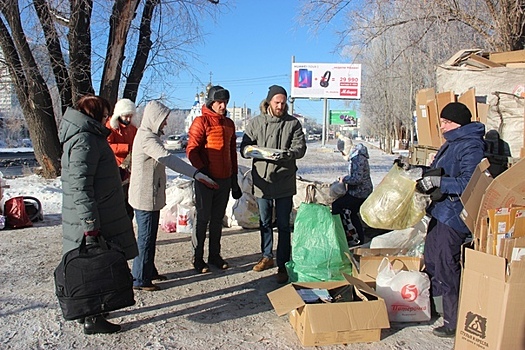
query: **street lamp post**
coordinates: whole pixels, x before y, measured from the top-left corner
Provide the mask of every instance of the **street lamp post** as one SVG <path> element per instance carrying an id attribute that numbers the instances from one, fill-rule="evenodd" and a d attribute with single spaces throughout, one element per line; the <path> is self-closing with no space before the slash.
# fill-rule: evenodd
<path id="1" fill-rule="evenodd" d="M 247 97 L 253 94 L 253 92 L 249 92 L 246 96 L 245 94 L 243 105 L 243 108 L 241 112 L 241 116 L 243 123 L 243 130 L 247 129 L 246 128 L 247 122 L 247 112 L 246 103 L 245 101 Z"/>

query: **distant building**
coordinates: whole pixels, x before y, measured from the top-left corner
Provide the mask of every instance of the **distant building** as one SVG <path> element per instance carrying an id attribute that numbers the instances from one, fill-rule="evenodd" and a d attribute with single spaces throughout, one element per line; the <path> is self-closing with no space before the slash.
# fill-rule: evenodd
<path id="1" fill-rule="evenodd" d="M 7 65 L 1 63 L 5 61 L 2 51 L 0 50 L 0 114 L 3 116 L 7 116 L 11 112 L 12 108 L 18 105 L 18 100 L 15 93 L 14 84 L 9 73 Z"/>
<path id="2" fill-rule="evenodd" d="M 204 92 L 199 93 L 201 94 L 195 94 L 195 99 L 193 105 L 188 114 L 185 120 L 185 132 L 188 132 L 190 127 L 194 120 L 202 114 L 202 107 L 205 103 L 205 96 Z"/>
<path id="3" fill-rule="evenodd" d="M 243 129 L 243 131 L 246 125 L 247 121 L 247 120 L 251 118 L 251 109 L 246 107 L 245 105 L 242 107 L 235 107 L 237 106 L 229 107 L 227 108 L 230 114 L 230 117 L 234 122 L 238 129 Z"/>

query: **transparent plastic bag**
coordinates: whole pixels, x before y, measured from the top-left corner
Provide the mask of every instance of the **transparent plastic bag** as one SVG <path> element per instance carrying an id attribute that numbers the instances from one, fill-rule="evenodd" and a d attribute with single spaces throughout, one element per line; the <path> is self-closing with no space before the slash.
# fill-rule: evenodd
<path id="1" fill-rule="evenodd" d="M 398 230 L 411 227 L 419 222 L 425 214 L 425 210 L 428 200 L 428 196 L 423 195 L 415 190 L 416 181 L 410 177 L 410 173 L 395 165 L 394 165 L 374 191 L 365 201 L 360 209 L 360 213 L 363 220 L 369 227 L 392 230 Z"/>

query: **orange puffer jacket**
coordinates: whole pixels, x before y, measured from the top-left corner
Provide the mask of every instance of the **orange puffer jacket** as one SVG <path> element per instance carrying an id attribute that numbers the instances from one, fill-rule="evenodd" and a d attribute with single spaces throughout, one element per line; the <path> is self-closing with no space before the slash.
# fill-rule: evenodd
<path id="1" fill-rule="evenodd" d="M 111 132 L 107 139 L 109 144 L 112 149 L 116 159 L 118 167 L 119 167 L 132 149 L 134 139 L 137 132 L 137 128 L 132 124 L 127 125 L 119 124 L 119 129 L 113 129 L 110 124 L 109 118 L 106 123 L 106 126 Z"/>
<path id="2" fill-rule="evenodd" d="M 186 150 L 187 157 L 193 166 L 214 179 L 223 179 L 228 178 L 237 173 L 238 168 L 237 159 L 236 143 L 235 126 L 232 120 L 224 116 L 218 114 L 205 106 L 202 107 L 202 116 L 196 118 L 193 122 L 188 132 L 189 136 L 188 144 Z"/>

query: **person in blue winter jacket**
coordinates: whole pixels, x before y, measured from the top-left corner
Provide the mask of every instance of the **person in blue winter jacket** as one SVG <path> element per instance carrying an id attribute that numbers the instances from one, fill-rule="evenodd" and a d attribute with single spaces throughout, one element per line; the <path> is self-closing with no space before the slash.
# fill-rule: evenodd
<path id="1" fill-rule="evenodd" d="M 417 181 L 416 188 L 419 192 L 431 195 L 432 201 L 426 211 L 431 217 L 428 227 L 424 251 L 424 259 L 426 271 L 430 278 L 432 295 L 434 299 L 441 296 L 444 325 L 433 329 L 434 335 L 441 337 L 454 337 L 456 329 L 460 281 L 460 260 L 461 246 L 469 234 L 469 230 L 459 215 L 463 208 L 460 198 L 476 167 L 484 156 L 485 145 L 483 139 L 485 132 L 485 126 L 478 122 L 471 122 L 471 114 L 468 108 L 462 103 L 454 102 L 445 106 L 440 115 L 440 126 L 445 142 L 438 151 L 429 169 L 423 170 L 423 177 Z"/>
<path id="2" fill-rule="evenodd" d="M 332 203 L 332 215 L 343 214 L 344 209 L 350 209 L 350 219 L 358 234 L 360 243 L 364 243 L 364 229 L 360 218 L 358 214 L 361 206 L 373 190 L 373 186 L 370 173 L 370 169 L 368 160 L 369 156 L 367 148 L 361 143 L 357 143 L 350 151 L 349 155 L 342 154 L 349 162 L 347 175 L 338 180 L 346 184 L 347 188 L 347 193 L 343 196 L 339 198 Z"/>

